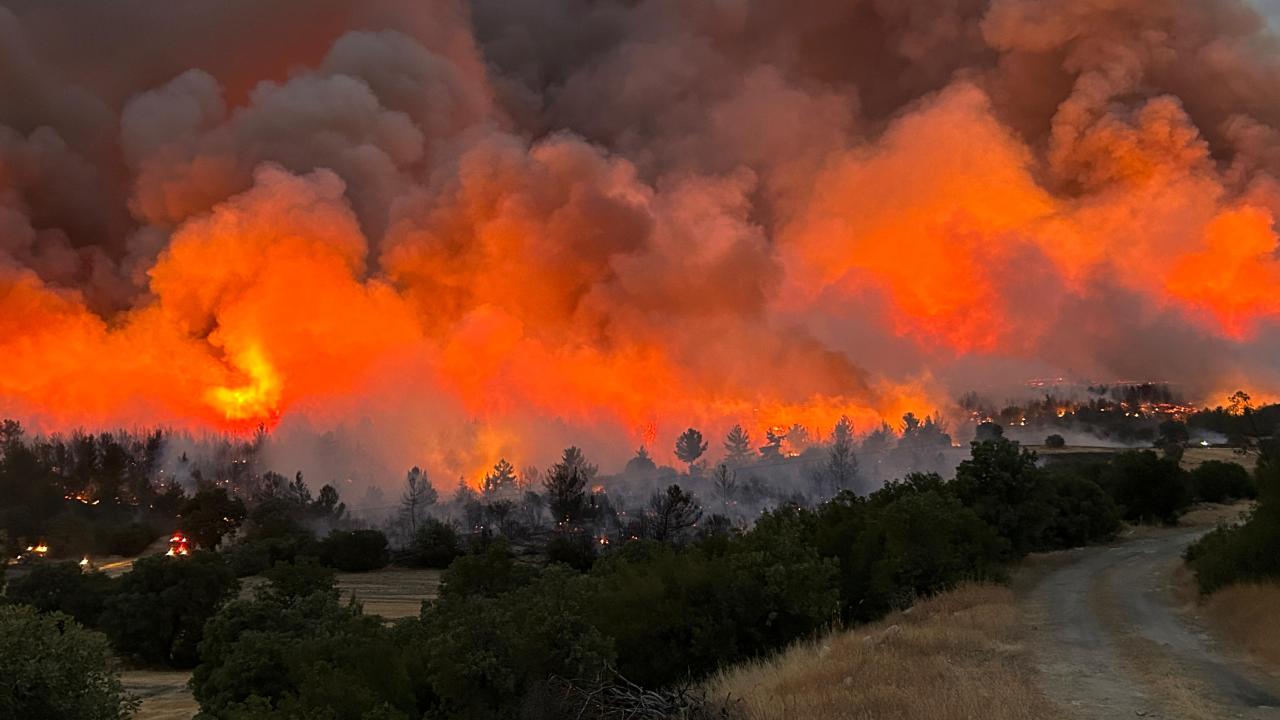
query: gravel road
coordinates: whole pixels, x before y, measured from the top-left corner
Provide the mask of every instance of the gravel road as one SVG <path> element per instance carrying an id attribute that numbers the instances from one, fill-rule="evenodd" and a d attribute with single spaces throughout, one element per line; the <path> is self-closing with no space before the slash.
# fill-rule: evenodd
<path id="1" fill-rule="evenodd" d="M 1073 718 L 1104 719 L 1142 717 L 1171 719 L 1280 718 L 1280 684 L 1213 641 L 1178 600 L 1173 581 L 1184 549 L 1208 528 L 1151 529 L 1107 547 L 1094 547 L 1058 554 L 1044 562 L 1026 595 L 1035 629 L 1034 649 L 1047 693 Z"/>

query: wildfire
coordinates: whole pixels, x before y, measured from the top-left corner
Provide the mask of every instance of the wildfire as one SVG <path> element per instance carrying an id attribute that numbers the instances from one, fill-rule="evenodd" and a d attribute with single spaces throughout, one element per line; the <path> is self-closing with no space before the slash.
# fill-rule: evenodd
<path id="1" fill-rule="evenodd" d="M 699 427 L 716 455 L 724 432 L 740 423 L 756 447 L 795 457 L 847 415 L 859 434 L 948 407 L 956 384 L 1036 367 L 1032 388 L 1051 387 L 1068 368 L 1099 374 L 1164 363 L 1210 387 L 1258 374 L 1250 385 L 1280 385 L 1271 350 L 1280 312 L 1274 112 L 1269 111 L 1270 38 L 1219 3 L 949 3 L 948 32 L 938 32 L 933 14 L 885 3 L 831 3 L 815 13 L 779 13 L 764 3 L 617 3 L 599 43 L 557 45 L 497 42 L 459 11 L 426 22 L 417 3 L 358 3 L 318 24 L 277 12 L 305 42 L 277 44 L 252 3 L 224 3 L 226 16 L 200 32 L 254 28 L 236 62 L 213 62 L 188 35 L 170 38 L 177 50 L 98 70 L 74 88 L 55 86 L 86 61 L 73 48 L 16 59 L 23 72 L 0 112 L 0 413 L 38 432 L 162 425 L 202 433 L 296 424 L 319 433 L 369 424 L 383 458 L 476 486 L 498 457 L 544 467 L 569 443 L 616 453 L 644 445 L 664 465 L 680 430 Z M 843 38 L 850 27 L 889 39 L 845 58 L 831 42 L 810 42 L 814 16 Z M 61 9 L 41 22 L 4 19 L 14 48 L 41 48 Z M 689 73 L 669 58 L 699 57 L 706 73 Z M 516 20 L 495 2 L 484 23 Z"/>
<path id="2" fill-rule="evenodd" d="M 230 421 L 260 421 L 278 417 L 282 386 L 281 378 L 258 346 L 252 345 L 237 355 L 234 364 L 249 380 L 248 384 L 232 387 L 214 387 L 207 392 L 207 400 Z"/>
<path id="3" fill-rule="evenodd" d="M 174 557 L 189 556 L 191 549 L 191 542 L 187 536 L 180 532 L 173 534 L 169 540 L 169 547 L 165 556 Z"/>

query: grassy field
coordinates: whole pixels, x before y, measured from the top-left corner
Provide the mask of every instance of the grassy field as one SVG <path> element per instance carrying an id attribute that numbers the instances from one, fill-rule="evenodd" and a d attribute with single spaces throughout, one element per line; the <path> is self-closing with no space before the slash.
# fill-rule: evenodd
<path id="1" fill-rule="evenodd" d="M 708 691 L 713 698 L 727 698 L 734 714 L 747 720 L 783 720 L 802 717 L 808 720 L 862 719 L 891 720 L 956 720 L 978 718 L 993 720 L 1027 720 L 1059 717 L 1057 709 L 1039 692 L 1024 641 L 1027 630 L 1012 592 L 1003 586 L 969 586 L 932 598 L 880 622 L 837 633 L 819 641 L 798 645 L 779 656 L 723 671 L 709 683 Z"/>

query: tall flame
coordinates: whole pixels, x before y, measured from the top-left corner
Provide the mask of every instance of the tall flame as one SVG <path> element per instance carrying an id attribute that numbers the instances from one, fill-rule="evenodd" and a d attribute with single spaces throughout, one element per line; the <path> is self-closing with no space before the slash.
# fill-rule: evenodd
<path id="1" fill-rule="evenodd" d="M 231 387 L 221 386 L 210 388 L 207 394 L 208 401 L 229 421 L 260 421 L 277 417 L 280 411 L 280 402 L 283 382 L 258 345 L 250 345 L 236 356 L 234 364 L 247 378 L 247 384 Z"/>

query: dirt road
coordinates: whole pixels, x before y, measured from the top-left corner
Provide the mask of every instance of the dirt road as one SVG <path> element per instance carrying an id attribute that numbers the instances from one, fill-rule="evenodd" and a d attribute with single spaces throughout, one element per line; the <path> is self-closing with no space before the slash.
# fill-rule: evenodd
<path id="1" fill-rule="evenodd" d="M 1042 560 L 1042 566 L 1032 571 L 1026 594 L 1034 625 L 1034 648 L 1047 694 L 1075 719 L 1148 717 L 1173 719 L 1280 718 L 1280 683 L 1209 637 L 1174 592 L 1174 577 L 1184 549 L 1208 527 L 1188 527 L 1144 532 L 1106 547 L 1085 548 Z"/>

